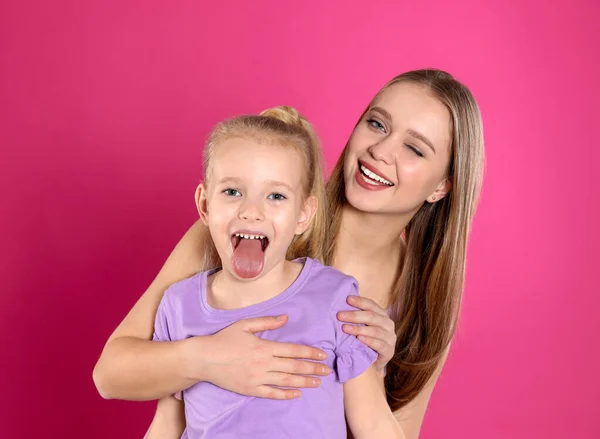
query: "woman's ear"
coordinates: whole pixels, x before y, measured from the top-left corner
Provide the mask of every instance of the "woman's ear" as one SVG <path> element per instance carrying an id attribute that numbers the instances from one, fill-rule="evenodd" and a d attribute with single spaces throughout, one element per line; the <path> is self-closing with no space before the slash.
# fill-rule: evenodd
<path id="1" fill-rule="evenodd" d="M 315 215 L 318 205 L 318 201 L 316 196 L 309 196 L 305 201 L 299 216 L 296 228 L 295 234 L 298 235 L 303 233 L 306 231 Z"/>
<path id="2" fill-rule="evenodd" d="M 452 181 L 450 177 L 448 177 L 441 181 L 434 192 L 427 198 L 427 202 L 434 203 L 442 199 L 448 195 L 452 188 Z"/>
<path id="3" fill-rule="evenodd" d="M 195 200 L 198 212 L 201 219 L 204 224 L 207 225 L 208 217 L 207 191 L 203 182 L 197 188 L 195 194 Z"/>

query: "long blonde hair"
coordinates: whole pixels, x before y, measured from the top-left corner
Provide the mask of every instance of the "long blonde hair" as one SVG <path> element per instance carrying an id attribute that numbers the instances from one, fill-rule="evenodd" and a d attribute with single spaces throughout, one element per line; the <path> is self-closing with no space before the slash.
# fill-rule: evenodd
<path id="1" fill-rule="evenodd" d="M 327 242 L 325 186 L 324 182 L 322 153 L 318 139 L 310 123 L 293 108 L 286 106 L 278 106 L 264 111 L 258 115 L 244 115 L 225 120 L 216 125 L 210 133 L 204 149 L 203 162 L 205 185 L 210 185 L 211 163 L 215 146 L 231 138 L 250 139 L 277 147 L 292 148 L 300 153 L 302 157 L 304 197 L 315 196 L 318 201 L 316 212 L 309 226 L 305 232 L 294 237 L 287 251 L 287 260 L 306 256 L 323 261 Z M 207 240 L 204 246 L 203 270 L 221 266 L 221 261 L 209 232 L 207 235 Z"/>
<path id="2" fill-rule="evenodd" d="M 379 91 L 365 111 L 390 86 L 399 82 L 409 82 L 422 85 L 446 106 L 452 118 L 452 153 L 448 173 L 454 187 L 446 197 L 435 203 L 424 203 L 405 228 L 406 253 L 399 269 L 400 274 L 392 290 L 391 311 L 396 326 L 397 342 L 395 354 L 388 366 L 385 383 L 389 404 L 393 411 L 401 408 L 416 396 L 432 376 L 452 338 L 458 317 L 464 284 L 467 245 L 472 221 L 478 201 L 483 177 L 484 154 L 482 121 L 477 104 L 469 90 L 447 73 L 439 70 L 419 70 L 405 73 L 394 78 Z M 329 233 L 333 238 L 326 250 L 325 262 L 332 265 L 335 255 L 335 238 L 339 232 L 343 207 L 346 203 L 343 167 L 346 152 L 345 148 L 327 183 L 330 222 Z"/>

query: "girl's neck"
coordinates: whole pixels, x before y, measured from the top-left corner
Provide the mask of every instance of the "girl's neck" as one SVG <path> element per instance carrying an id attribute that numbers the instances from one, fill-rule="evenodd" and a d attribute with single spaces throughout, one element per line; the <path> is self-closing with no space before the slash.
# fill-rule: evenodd
<path id="1" fill-rule="evenodd" d="M 235 309 L 249 306 L 263 302 L 272 298 L 283 292 L 293 283 L 300 273 L 302 269 L 302 264 L 289 261 L 283 260 L 270 269 L 267 273 L 263 273 L 261 277 L 255 280 L 248 281 L 240 280 L 227 270 L 224 269 L 209 277 L 207 285 L 207 300 L 212 307 L 219 309 Z"/>

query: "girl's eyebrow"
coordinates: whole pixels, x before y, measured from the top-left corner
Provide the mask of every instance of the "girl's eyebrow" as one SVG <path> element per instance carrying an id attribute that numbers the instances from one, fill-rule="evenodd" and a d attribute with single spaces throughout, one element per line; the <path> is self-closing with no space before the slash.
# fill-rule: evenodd
<path id="1" fill-rule="evenodd" d="M 234 183 L 239 183 L 240 181 L 240 179 L 239 178 L 231 177 L 224 177 L 218 181 L 218 184 L 229 183 L 229 182 Z"/>
<path id="2" fill-rule="evenodd" d="M 266 181 L 265 183 L 270 186 L 278 186 L 286 188 L 289 191 L 293 193 L 295 192 L 291 185 L 290 185 L 287 183 L 275 180 L 268 180 L 270 181 Z"/>
<path id="3" fill-rule="evenodd" d="M 294 188 L 289 184 L 282 181 L 274 180 L 268 180 L 263 183 L 267 186 L 277 186 L 282 187 L 286 189 L 291 193 L 295 193 Z M 239 184 L 241 181 L 241 179 L 234 177 L 224 177 L 218 181 L 218 184 L 223 184 L 230 183 Z"/>

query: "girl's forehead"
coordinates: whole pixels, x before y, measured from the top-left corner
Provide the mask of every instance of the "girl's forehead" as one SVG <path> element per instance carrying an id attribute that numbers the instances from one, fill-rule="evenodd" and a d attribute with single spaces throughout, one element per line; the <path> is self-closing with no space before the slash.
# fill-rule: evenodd
<path id="1" fill-rule="evenodd" d="M 209 164 L 211 175 L 214 179 L 233 178 L 242 179 L 248 181 L 283 181 L 291 185 L 301 184 L 303 172 L 303 162 L 300 153 L 292 147 L 277 145 L 272 143 L 243 138 L 231 138 L 215 146 Z"/>

